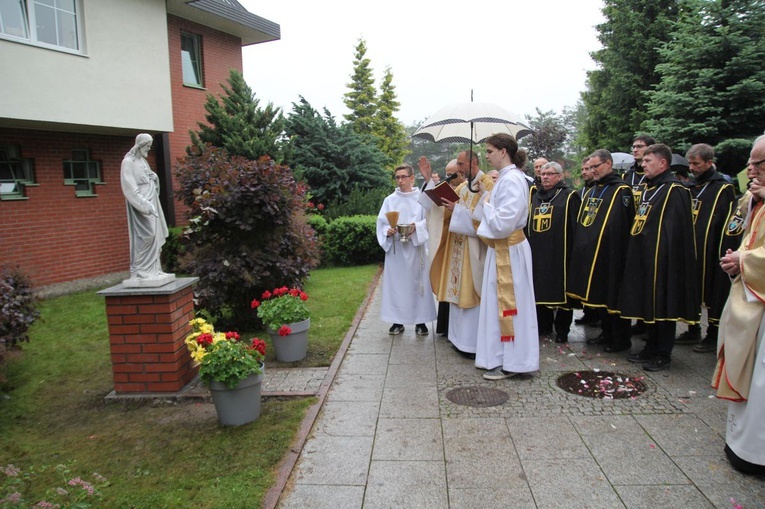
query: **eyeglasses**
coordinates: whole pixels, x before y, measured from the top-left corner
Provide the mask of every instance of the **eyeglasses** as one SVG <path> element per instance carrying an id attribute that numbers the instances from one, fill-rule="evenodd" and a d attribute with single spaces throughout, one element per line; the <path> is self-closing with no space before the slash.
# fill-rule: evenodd
<path id="1" fill-rule="evenodd" d="M 553 177 L 559 175 L 559 173 L 555 172 L 544 172 L 540 173 L 541 178 L 542 177 Z"/>
<path id="2" fill-rule="evenodd" d="M 587 169 L 589 171 L 593 171 L 606 162 L 607 161 L 603 161 L 599 163 L 598 164 L 589 166 Z"/>
<path id="3" fill-rule="evenodd" d="M 765 159 L 762 160 L 754 162 L 750 162 L 749 161 L 748 166 L 756 167 L 765 162 Z"/>
<path id="4" fill-rule="evenodd" d="M 633 150 L 643 148 L 644 148 L 648 145 L 642 144 L 638 145 L 632 145 L 632 147 L 631 147 Z"/>
<path id="5" fill-rule="evenodd" d="M 401 180 L 412 177 L 411 175 L 398 175 L 394 177 L 396 181 L 397 180 Z"/>

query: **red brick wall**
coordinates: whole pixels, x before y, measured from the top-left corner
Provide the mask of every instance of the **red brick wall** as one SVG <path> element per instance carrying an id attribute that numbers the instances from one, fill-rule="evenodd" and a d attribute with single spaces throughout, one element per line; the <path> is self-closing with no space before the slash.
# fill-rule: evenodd
<path id="1" fill-rule="evenodd" d="M 171 160 L 173 176 L 177 158 L 185 156 L 185 149 L 190 144 L 189 130 L 197 130 L 197 121 L 205 122 L 205 111 L 204 107 L 209 93 L 217 97 L 223 92 L 220 83 L 225 83 L 232 68 L 242 71 L 242 60 L 241 39 L 183 19 L 170 15 L 168 19 L 171 83 L 173 102 L 174 132 L 169 135 Z M 181 30 L 202 37 L 202 57 L 204 90 L 183 85 L 181 57 Z M 187 225 L 186 210 L 182 203 L 176 202 L 175 207 L 176 225 Z M 178 189 L 177 184 L 174 180 L 173 188 Z"/>
<path id="2" fill-rule="evenodd" d="M 20 145 L 22 158 L 33 158 L 38 187 L 27 187 L 25 201 L 0 201 L 0 262 L 20 267 L 30 276 L 35 287 L 129 270 L 129 245 L 125 207 L 119 179 L 120 164 L 124 155 L 134 144 L 134 137 L 94 135 L 0 128 L 0 144 Z M 204 121 L 206 97 L 208 93 L 218 96 L 231 68 L 242 70 L 241 39 L 173 16 L 168 16 L 169 52 L 174 122 L 174 132 L 168 135 L 172 174 L 178 157 L 183 157 L 189 141 L 188 130 L 197 128 L 197 121 Z M 89 148 L 91 159 L 102 161 L 102 177 L 106 185 L 96 187 L 97 197 L 76 198 L 73 187 L 63 185 L 63 161 L 70 159 L 74 148 Z M 180 35 L 181 30 L 202 36 L 204 90 L 184 86 L 182 82 Z M 175 208 L 176 225 L 187 224 L 184 205 L 176 201 Z M 155 150 L 149 153 L 150 166 L 156 170 Z"/>
<path id="3" fill-rule="evenodd" d="M 120 165 L 124 156 L 134 144 L 134 137 L 77 134 L 0 128 L 0 144 L 20 146 L 21 157 L 33 159 L 37 186 L 26 188 L 27 201 L 0 201 L 0 262 L 20 267 L 30 276 L 35 287 L 129 270 L 129 244 L 125 204 L 120 185 Z M 104 185 L 95 186 L 96 197 L 76 197 L 74 187 L 64 185 L 63 161 L 72 159 L 72 149 L 89 149 L 90 158 L 101 162 Z M 149 156 L 149 163 L 155 168 L 153 151 Z"/>

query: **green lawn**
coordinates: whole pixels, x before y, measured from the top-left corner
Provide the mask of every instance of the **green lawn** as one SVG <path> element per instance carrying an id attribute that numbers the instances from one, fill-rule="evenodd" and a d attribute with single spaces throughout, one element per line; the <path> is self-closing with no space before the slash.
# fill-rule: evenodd
<path id="1" fill-rule="evenodd" d="M 144 402 L 105 402 L 104 397 L 112 388 L 107 329 L 103 298 L 90 291 L 41 302 L 41 319 L 32 327 L 30 344 L 23 344 L 23 352 L 8 361 L 5 367 L 6 379 L 0 401 L 0 468 L 11 463 L 25 472 L 50 467 L 35 479 L 25 483 L 23 492 L 30 506 L 43 498 L 46 490 L 64 485 L 51 467 L 66 463 L 72 475 L 93 482 L 95 471 L 108 479 L 108 484 L 102 488 L 103 500 L 93 506 L 127 508 L 193 507 L 197 508 L 258 507 L 273 481 L 273 473 L 292 440 L 313 398 L 264 399 L 261 417 L 252 424 L 237 428 L 218 427 L 212 403 L 156 401 Z M 312 314 L 308 358 L 295 365 L 312 366 L 328 365 L 334 356 L 378 268 L 371 266 L 315 270 L 306 289 Z M 267 366 L 278 365 L 267 357 Z"/>

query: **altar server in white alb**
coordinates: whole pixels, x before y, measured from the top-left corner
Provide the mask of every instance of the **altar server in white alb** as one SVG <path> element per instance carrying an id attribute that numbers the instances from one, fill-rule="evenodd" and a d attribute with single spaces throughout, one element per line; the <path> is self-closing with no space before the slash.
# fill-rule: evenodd
<path id="1" fill-rule="evenodd" d="M 477 233 L 488 245 L 483 277 L 476 356 L 476 367 L 489 370 L 482 376 L 489 380 L 500 380 L 539 369 L 539 343 L 534 294 L 531 250 L 523 232 L 528 216 L 529 186 L 521 169 L 525 161 L 525 154 L 519 151 L 515 138 L 507 133 L 494 134 L 486 140 L 486 155 L 490 164 L 501 173 L 492 191 L 487 192 L 475 210 L 473 218 L 480 221 Z"/>
<path id="2" fill-rule="evenodd" d="M 404 324 L 416 324 L 415 330 L 417 335 L 424 336 L 429 334 L 426 323 L 436 320 L 436 309 L 429 278 L 430 268 L 426 249 L 428 238 L 424 210 L 418 201 L 420 194 L 420 190 L 414 187 L 414 172 L 410 165 L 403 165 L 395 168 L 395 178 L 398 185 L 397 189 L 385 199 L 377 219 L 377 236 L 378 242 L 385 252 L 382 294 L 382 305 L 381 316 L 382 320 L 393 323 L 388 332 L 392 335 L 404 333 Z M 399 225 L 412 224 L 415 228 L 404 242 L 394 223 Z"/>

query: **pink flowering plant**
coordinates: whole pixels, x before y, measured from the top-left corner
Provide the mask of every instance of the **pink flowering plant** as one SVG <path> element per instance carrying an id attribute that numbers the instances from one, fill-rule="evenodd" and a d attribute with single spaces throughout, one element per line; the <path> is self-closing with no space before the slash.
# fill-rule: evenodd
<path id="1" fill-rule="evenodd" d="M 251 308 L 257 310 L 257 315 L 270 330 L 277 331 L 280 336 L 289 335 L 292 331 L 288 324 L 300 322 L 309 318 L 310 313 L 306 303 L 308 296 L 305 292 L 297 288 L 289 288 L 285 286 L 271 291 L 265 291 L 262 295 L 260 300 L 256 299 L 251 302 Z"/>
<path id="2" fill-rule="evenodd" d="M 192 359 L 199 365 L 200 378 L 208 384 L 212 381 L 220 382 L 233 389 L 239 381 L 253 374 L 263 374 L 263 360 L 265 356 L 266 348 L 265 342 L 256 337 L 248 342 L 241 339 L 239 334 L 233 331 L 223 332 L 216 332 L 212 324 L 201 318 L 197 318 L 189 322 L 193 330 L 186 338 L 185 342 L 191 354 Z"/>
<path id="3" fill-rule="evenodd" d="M 59 485 L 45 490 L 45 498 L 32 497 L 28 491 L 34 486 L 39 484 L 48 477 L 49 466 L 38 469 L 30 468 L 24 471 L 11 464 L 4 466 L 0 466 L 0 474 L 2 482 L 0 486 L 0 507 L 28 507 L 53 509 L 74 508 L 90 509 L 91 505 L 98 505 L 102 497 L 99 488 L 109 486 L 107 479 L 97 473 L 93 473 L 93 481 L 85 481 L 80 477 L 74 477 L 69 467 L 61 464 L 55 467 L 55 472 L 61 481 Z"/>

